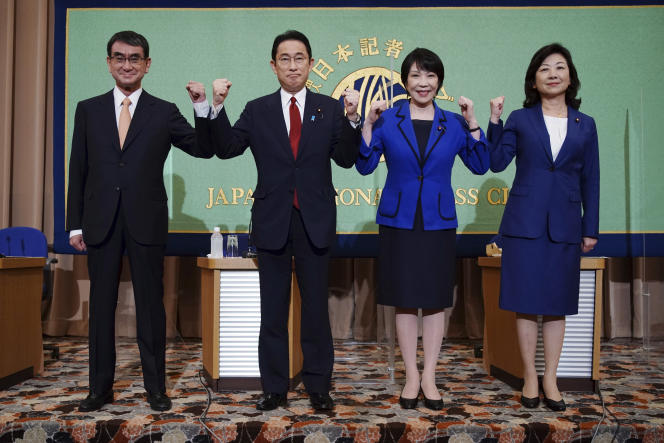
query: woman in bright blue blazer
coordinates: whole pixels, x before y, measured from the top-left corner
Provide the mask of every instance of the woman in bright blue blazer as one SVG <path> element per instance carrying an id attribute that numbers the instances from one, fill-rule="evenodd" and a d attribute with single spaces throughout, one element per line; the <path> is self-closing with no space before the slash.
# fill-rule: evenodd
<path id="1" fill-rule="evenodd" d="M 388 171 L 375 220 L 379 225 L 380 250 L 379 255 L 379 304 L 396 306 L 396 330 L 406 370 L 406 383 L 400 395 L 400 404 L 404 409 L 416 408 L 420 391 L 424 394 L 424 406 L 439 411 L 444 405 L 435 382 L 435 370 L 444 333 L 444 308 L 451 306 L 455 275 L 455 246 L 457 221 L 451 179 L 452 167 L 457 154 L 472 172 L 483 175 L 489 168 L 489 157 L 485 138 L 475 119 L 472 101 L 460 96 L 459 103 L 463 116 L 442 110 L 434 104 L 434 99 L 443 82 L 444 70 L 441 59 L 428 49 L 418 48 L 406 56 L 401 68 L 401 79 L 411 99 L 389 109 L 384 101 L 373 102 L 363 127 L 363 139 L 355 168 L 363 175 L 373 172 L 384 154 Z M 423 337 L 424 363 L 421 380 L 417 364 L 418 308 L 423 309 Z"/>
<path id="2" fill-rule="evenodd" d="M 491 171 L 500 172 L 516 157 L 516 173 L 500 226 L 502 257 L 500 308 L 517 312 L 517 333 L 524 366 L 524 383 L 521 399 L 523 405 L 530 408 L 539 406 L 538 380 L 535 365 L 537 334 L 537 315 L 543 315 L 543 333 L 545 368 L 542 380 L 545 404 L 551 409 L 562 412 L 566 407 L 556 383 L 556 374 L 565 332 L 565 315 L 575 315 L 578 310 L 581 252 L 590 252 L 597 242 L 599 225 L 599 161 L 597 132 L 594 119 L 578 111 L 581 100 L 576 98 L 580 83 L 569 51 L 559 44 L 550 44 L 538 50 L 532 58 L 525 77 L 526 100 L 523 108 L 511 113 L 504 126 L 500 120 L 504 96 L 491 101 L 491 119 L 488 131 L 491 155 Z"/>

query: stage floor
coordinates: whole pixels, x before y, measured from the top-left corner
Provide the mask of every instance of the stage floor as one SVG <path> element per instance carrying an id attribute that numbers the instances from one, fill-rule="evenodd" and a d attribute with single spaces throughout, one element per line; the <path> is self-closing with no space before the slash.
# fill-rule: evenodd
<path id="1" fill-rule="evenodd" d="M 39 376 L 0 392 L 0 442 L 58 442 L 91 440 L 96 442 L 155 441 L 172 442 L 238 441 L 371 442 L 411 441 L 488 442 L 546 442 L 590 441 L 602 417 L 602 403 L 595 393 L 563 393 L 569 408 L 563 414 L 555 413 L 544 408 L 529 410 L 520 406 L 518 393 L 502 382 L 486 375 L 480 359 L 474 357 L 473 342 L 446 341 L 441 350 L 438 373 L 446 408 L 438 413 L 426 409 L 402 410 L 398 403 L 403 368 L 397 355 L 395 372 L 388 371 L 388 347 L 375 344 L 339 342 L 335 344 L 334 392 L 337 406 L 333 414 L 315 414 L 301 385 L 289 394 L 289 406 L 265 413 L 255 410 L 254 403 L 262 394 L 257 391 L 214 393 L 203 425 L 199 419 L 207 404 L 207 394 L 199 378 L 201 364 L 201 343 L 197 340 L 171 340 L 167 350 L 168 393 L 175 404 L 170 412 L 156 413 L 150 410 L 145 400 L 137 348 L 133 340 L 118 339 L 115 402 L 94 413 L 79 413 L 76 406 L 87 394 L 87 342 L 86 338 L 60 337 L 46 340 L 60 346 L 60 360 L 54 360 L 46 352 L 45 371 Z M 641 341 L 614 340 L 602 343 L 601 374 L 600 386 L 605 403 L 615 416 L 607 416 L 599 428 L 595 442 L 611 442 L 617 428 L 616 442 L 664 442 L 664 345 L 654 342 L 654 350 L 644 352 Z"/>

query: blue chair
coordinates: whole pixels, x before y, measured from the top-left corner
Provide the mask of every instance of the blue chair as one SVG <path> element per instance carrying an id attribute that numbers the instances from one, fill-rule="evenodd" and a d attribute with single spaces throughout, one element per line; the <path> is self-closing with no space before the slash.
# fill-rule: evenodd
<path id="1" fill-rule="evenodd" d="M 44 268 L 44 274 L 42 296 L 42 300 L 46 300 L 50 299 L 52 295 L 51 274 L 51 264 L 57 263 L 57 258 L 48 258 L 48 247 L 46 237 L 40 230 L 29 227 L 9 227 L 0 230 L 0 254 L 5 256 L 24 257 L 42 257 L 46 258 L 46 264 Z M 59 356 L 59 348 L 57 345 L 45 344 L 44 349 L 50 350 L 53 358 L 58 360 Z"/>
<path id="2" fill-rule="evenodd" d="M 6 256 L 25 257 L 48 257 L 48 249 L 45 235 L 40 230 L 29 227 L 10 227 L 8 228 L 0 229 L 0 252 Z"/>

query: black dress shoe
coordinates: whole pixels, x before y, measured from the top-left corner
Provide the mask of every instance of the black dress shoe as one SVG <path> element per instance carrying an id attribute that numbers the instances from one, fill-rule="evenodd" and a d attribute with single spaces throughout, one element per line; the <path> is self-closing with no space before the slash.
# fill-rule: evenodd
<path id="1" fill-rule="evenodd" d="M 399 399 L 399 403 L 402 409 L 413 409 L 417 408 L 419 396 L 414 398 L 407 398 L 400 396 Z"/>
<path id="2" fill-rule="evenodd" d="M 311 404 L 314 410 L 325 411 L 334 410 L 334 402 L 329 393 L 310 393 L 309 395 Z"/>
<path id="3" fill-rule="evenodd" d="M 566 405 L 563 398 L 562 400 L 556 401 L 550 399 L 545 396 L 544 397 L 544 402 L 545 406 L 552 410 L 557 412 L 561 412 L 566 410 Z"/>
<path id="4" fill-rule="evenodd" d="M 263 398 L 256 403 L 256 410 L 266 411 L 273 410 L 280 406 L 287 407 L 287 394 L 285 393 L 281 394 L 277 393 L 264 393 Z"/>
<path id="5" fill-rule="evenodd" d="M 111 403 L 113 402 L 113 390 L 110 390 L 105 393 L 100 395 L 90 393 L 79 405 L 79 412 L 88 412 L 97 410 L 103 407 L 104 404 Z"/>
<path id="6" fill-rule="evenodd" d="M 540 405 L 540 400 L 539 396 L 531 398 L 527 397 L 525 397 L 522 393 L 520 400 L 521 403 L 524 407 L 529 408 L 536 408 Z"/>
<path id="7" fill-rule="evenodd" d="M 150 408 L 156 411 L 166 411 L 172 408 L 172 404 L 171 399 L 164 393 L 147 393 L 147 400 L 150 406 Z"/>

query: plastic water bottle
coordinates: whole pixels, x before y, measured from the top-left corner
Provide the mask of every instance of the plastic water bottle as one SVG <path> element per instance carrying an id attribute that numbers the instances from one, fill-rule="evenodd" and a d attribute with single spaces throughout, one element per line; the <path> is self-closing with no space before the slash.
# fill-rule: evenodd
<path id="1" fill-rule="evenodd" d="M 213 235 L 212 233 L 211 238 L 211 249 L 210 258 L 223 258 L 223 237 L 221 233 L 219 227 L 214 227 Z"/>

